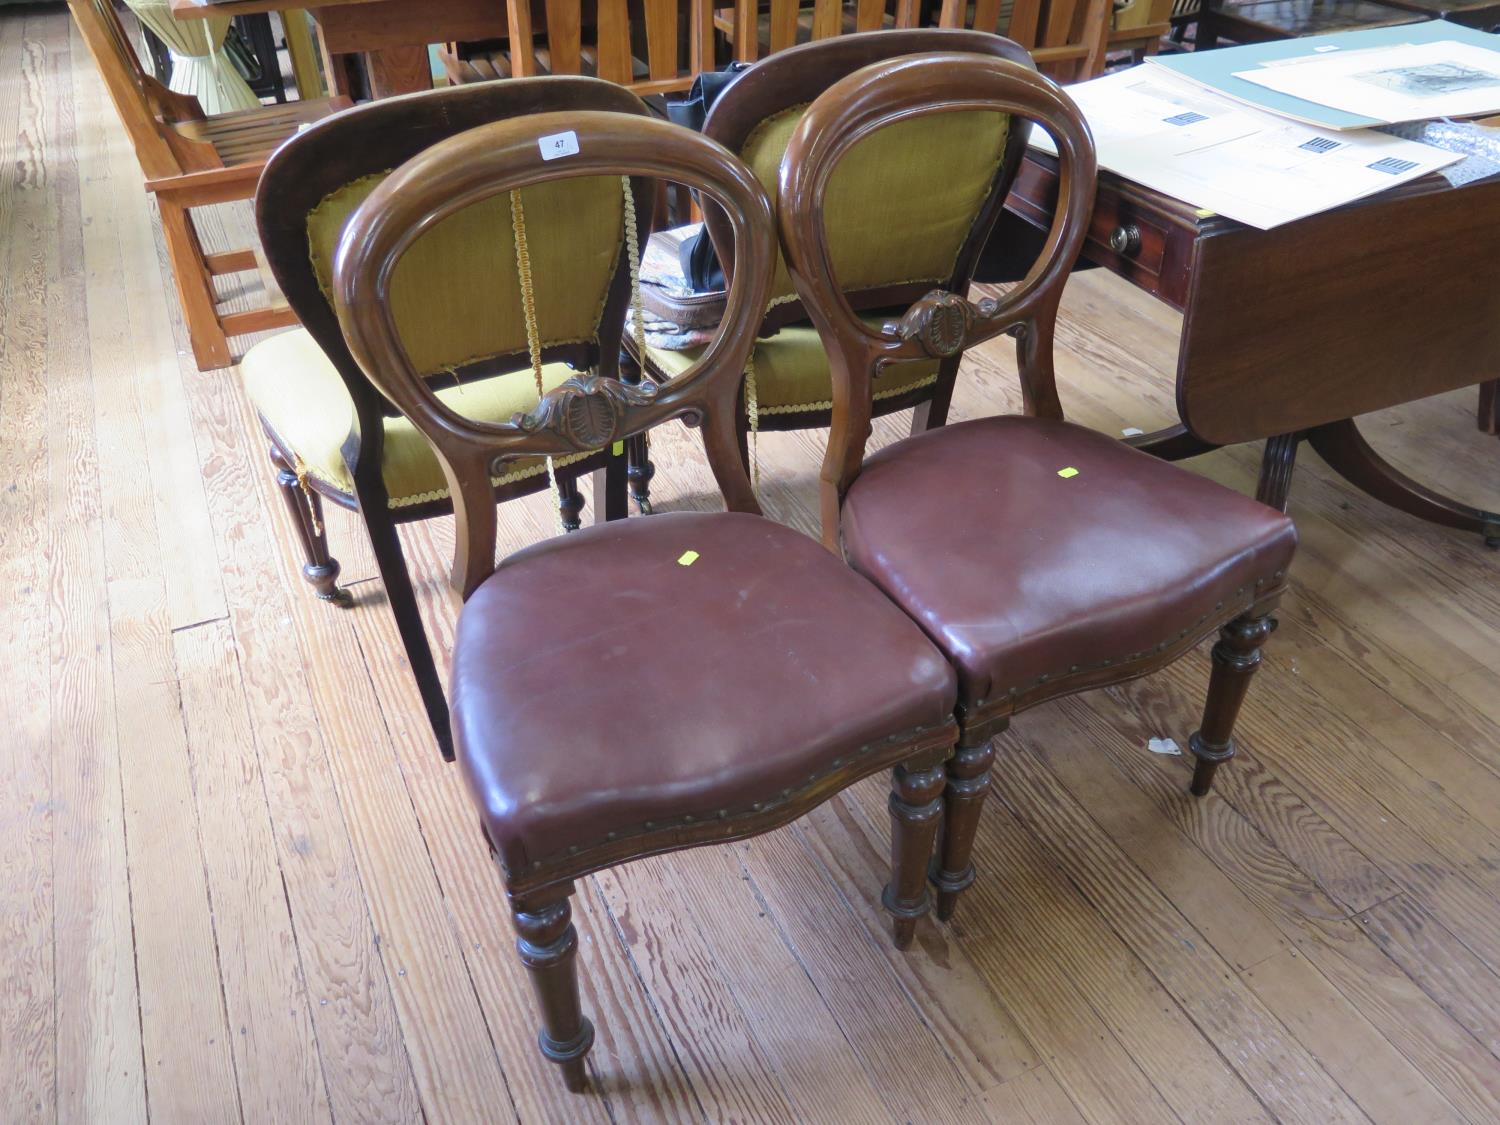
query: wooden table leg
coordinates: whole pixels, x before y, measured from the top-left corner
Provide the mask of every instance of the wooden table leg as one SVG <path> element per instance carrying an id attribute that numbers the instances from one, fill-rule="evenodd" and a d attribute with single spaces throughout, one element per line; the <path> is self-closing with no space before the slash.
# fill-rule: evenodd
<path id="1" fill-rule="evenodd" d="M 1482 432 L 1500 437 L 1500 381 L 1492 380 L 1479 384 L 1479 397 L 1477 417 L 1477 425 Z"/>
<path id="2" fill-rule="evenodd" d="M 366 58 L 372 97 L 378 99 L 432 88 L 432 77 L 428 51 L 425 46 L 403 46 L 368 52 Z"/>
<path id="3" fill-rule="evenodd" d="M 1437 524 L 1482 534 L 1488 547 L 1500 550 L 1500 514 L 1469 507 L 1434 491 L 1406 476 L 1385 460 L 1367 443 L 1352 418 L 1308 430 L 1307 441 L 1327 464 L 1352 484 L 1369 495 L 1397 509 Z"/>
<path id="4" fill-rule="evenodd" d="M 1304 436 L 1301 432 L 1274 436 L 1267 439 L 1257 484 L 1256 499 L 1285 513 L 1287 506 L 1297 450 Z"/>

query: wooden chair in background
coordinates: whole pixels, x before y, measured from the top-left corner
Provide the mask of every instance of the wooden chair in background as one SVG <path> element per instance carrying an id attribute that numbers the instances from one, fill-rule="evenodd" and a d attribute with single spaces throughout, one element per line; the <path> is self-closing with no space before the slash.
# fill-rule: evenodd
<path id="1" fill-rule="evenodd" d="M 710 0 L 599 0 L 587 10 L 593 21 L 585 25 L 580 0 L 506 0 L 507 39 L 496 43 L 448 44 L 439 52 L 449 79 L 456 84 L 502 78 L 542 75 L 589 75 L 613 82 L 644 96 L 687 90 L 698 73 L 714 66 Z"/>
<path id="2" fill-rule="evenodd" d="M 296 323 L 294 312 L 275 299 L 264 307 L 236 312 L 225 309 L 214 286 L 214 277 L 259 271 L 255 249 L 206 253 L 189 212 L 194 208 L 251 198 L 267 159 L 278 145 L 305 124 L 319 120 L 351 104 L 345 99 L 311 99 L 206 117 L 196 99 L 172 92 L 145 71 L 110 0 L 69 0 L 69 7 L 135 149 L 149 191 L 156 196 L 176 288 L 197 365 L 202 370 L 225 367 L 235 362 L 227 338 Z"/>
<path id="3" fill-rule="evenodd" d="M 619 87 L 578 77 L 545 82 L 476 84 L 365 104 L 302 132 L 270 159 L 256 197 L 257 220 L 269 265 L 303 327 L 256 344 L 241 362 L 245 386 L 271 444 L 272 464 L 306 555 L 303 575 L 324 600 L 346 601 L 321 522 L 323 500 L 358 512 L 368 533 L 387 597 L 439 747 L 453 756 L 447 707 L 398 534 L 398 525 L 452 513 L 450 485 L 421 435 L 375 390 L 348 350 L 330 299 L 335 249 L 352 212 L 394 168 L 454 134 L 515 115 L 557 108 L 645 112 L 638 98 Z M 537 403 L 514 267 L 516 257 L 509 211 L 492 206 L 430 231 L 409 256 L 398 284 L 398 305 L 410 354 L 443 400 L 474 418 L 500 424 Z M 600 257 L 581 223 L 556 198 L 530 209 L 531 257 L 537 280 L 544 384 L 555 387 L 580 369 L 614 377 L 631 271 L 618 189 L 611 195 L 613 252 Z M 572 453 L 556 465 L 564 524 L 577 527 L 583 502 L 576 483 L 583 474 L 611 466 L 596 482 L 595 519 L 625 515 L 624 460 L 598 448 Z M 488 475 L 492 505 L 548 488 L 547 466 L 533 458 Z M 640 241 L 651 232 L 653 200 L 636 199 Z M 583 301 L 574 292 L 606 288 L 609 301 Z M 587 205 L 590 185 L 569 188 Z"/>
<path id="4" fill-rule="evenodd" d="M 1007 60 L 955 53 L 893 60 L 864 69 L 837 84 L 810 107 L 787 145 L 778 213 L 781 241 L 799 292 L 829 350 L 833 371 L 833 426 L 821 476 L 824 542 L 903 607 L 952 662 L 959 676 L 960 750 L 950 761 L 941 853 L 933 869 L 940 918 L 949 916 L 974 875 L 970 852 L 998 735 L 1015 714 L 1047 699 L 1123 682 L 1162 668 L 1219 631 L 1202 725 L 1187 742 L 1196 764 L 1191 791 L 1204 795 L 1218 766 L 1234 755 L 1233 724 L 1274 622 L 1269 615 L 1286 586 L 1297 534 L 1284 514 L 1100 433 L 1065 421 L 1053 377 L 1052 348 L 1058 303 L 1091 221 L 1096 177 L 1093 143 L 1076 107 L 1049 81 Z M 839 168 L 871 135 L 941 113 L 955 102 L 1041 122 L 1057 144 L 1061 169 L 1057 209 L 1043 252 L 1025 279 L 1000 298 L 972 303 L 958 293 L 936 290 L 885 327 L 872 326 L 851 307 L 840 283 L 834 231 Z M 974 419 L 913 435 L 864 459 L 877 372 L 887 363 L 949 356 L 1001 334 L 1014 335 L 1026 415 Z"/>
<path id="5" fill-rule="evenodd" d="M 1082 81 L 1103 73 L 1113 11 L 1110 0 L 943 0 L 938 19 L 938 26 L 990 32 L 1002 35 L 1026 49 L 1039 71 L 1060 82 Z"/>
<path id="6" fill-rule="evenodd" d="M 739 384 L 771 278 L 774 238 L 768 199 L 745 166 L 696 133 L 647 117 L 640 102 L 637 114 L 577 111 L 505 121 L 452 138 L 398 169 L 358 208 L 338 259 L 334 290 L 351 349 L 369 376 L 427 439 L 451 482 L 460 531 L 453 580 L 465 599 L 456 629 L 451 692 L 460 763 L 507 888 L 520 957 L 531 976 L 542 1017 L 540 1048 L 572 1090 L 581 1090 L 595 1031 L 581 1010 L 571 898 L 576 880 L 594 871 L 654 854 L 763 833 L 791 821 L 863 777 L 892 768 L 892 875 L 882 897 L 903 948 L 930 905 L 925 872 L 937 829 L 944 760 L 955 741 L 953 672 L 915 624 L 812 539 L 761 517 L 734 439 Z M 528 199 L 572 176 L 611 181 L 650 175 L 684 183 L 716 202 L 731 232 L 737 260 L 720 333 L 698 364 L 659 389 L 582 375 L 550 391 L 538 408 L 514 422 L 476 423 L 433 396 L 421 372 L 407 361 L 394 285 L 412 237 L 434 219 L 449 223 L 523 188 Z M 519 551 L 496 565 L 495 506 L 487 479 L 496 458 L 560 456 L 624 438 L 680 416 L 695 419 L 729 512 L 680 512 L 598 525 Z M 564 129 L 578 137 L 575 155 L 547 162 L 538 141 Z M 556 82 L 519 79 L 493 87 L 556 90 Z M 574 296 L 594 308 L 604 294 L 589 287 Z M 624 310 L 615 306 L 607 335 L 620 332 Z"/>
<path id="7" fill-rule="evenodd" d="M 851 305 L 878 324 L 885 309 L 904 308 L 935 286 L 966 293 L 973 270 L 1023 156 L 1026 136 L 994 116 L 954 115 L 943 121 L 877 138 L 860 158 L 861 172 L 844 182 L 835 234 Z M 837 81 L 873 62 L 923 51 L 968 52 L 1026 63 L 1026 54 L 1014 44 L 991 34 L 930 28 L 853 34 L 800 45 L 761 60 L 722 93 L 705 122 L 704 133 L 746 161 L 775 200 L 785 143 L 809 103 Z M 829 358 L 784 266 L 778 258 L 770 305 L 757 342 L 740 417 L 741 433 L 827 427 L 832 419 Z M 875 390 L 878 415 L 915 408 L 914 431 L 944 423 L 960 356 L 893 365 L 882 373 Z M 672 377 L 694 362 L 699 352 L 648 347 L 642 366 L 654 381 Z M 722 217 L 707 207 L 704 220 L 722 261 L 733 266 L 733 250 Z"/>

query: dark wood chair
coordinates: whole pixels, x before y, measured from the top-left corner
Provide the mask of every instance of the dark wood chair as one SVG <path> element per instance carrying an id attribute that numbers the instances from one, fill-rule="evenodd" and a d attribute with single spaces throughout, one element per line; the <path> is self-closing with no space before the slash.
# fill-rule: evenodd
<path id="1" fill-rule="evenodd" d="M 876 138 L 859 157 L 861 169 L 842 182 L 835 239 L 859 259 L 844 273 L 848 302 L 877 326 L 888 309 L 903 310 L 933 286 L 964 294 L 1024 154 L 1025 138 L 993 115 L 961 115 Z M 929 28 L 852 34 L 791 47 L 758 62 L 718 97 L 703 132 L 745 160 L 775 201 L 785 143 L 810 102 L 840 79 L 874 62 L 924 51 L 967 52 L 1030 66 L 1023 48 L 990 33 Z M 740 422 L 743 442 L 758 432 L 827 427 L 832 418 L 829 360 L 784 265 L 778 260 L 771 299 L 747 377 Z M 894 364 L 881 373 L 874 390 L 875 412 L 881 415 L 914 408 L 913 431 L 943 424 L 961 356 Z M 644 367 L 651 379 L 669 378 L 692 363 L 698 353 L 647 346 Z M 734 252 L 723 219 L 710 207 L 704 208 L 705 222 L 721 260 L 732 269 Z M 890 200 L 920 197 L 926 202 L 892 210 Z"/>
<path id="2" fill-rule="evenodd" d="M 228 338 L 297 323 L 294 313 L 274 293 L 262 308 L 230 311 L 218 297 L 213 278 L 258 271 L 259 263 L 253 248 L 208 254 L 201 243 L 190 212 L 196 208 L 251 198 L 270 152 L 301 127 L 349 106 L 348 99 L 315 99 L 207 116 L 195 98 L 173 92 L 144 70 L 110 0 L 69 0 L 70 10 L 133 145 L 149 191 L 156 196 L 175 286 L 199 370 L 222 368 L 234 362 Z"/>
<path id="3" fill-rule="evenodd" d="M 950 762 L 941 855 L 933 870 L 941 917 L 951 915 L 959 894 L 972 880 L 971 847 L 993 755 L 990 743 L 1017 712 L 1048 699 L 1141 676 L 1168 664 L 1219 630 L 1203 724 L 1188 742 L 1197 763 L 1191 791 L 1206 794 L 1217 766 L 1234 755 L 1233 725 L 1283 590 L 1296 539 L 1292 523 L 1279 512 L 1063 418 L 1052 372 L 1053 333 L 1060 294 L 1091 220 L 1096 171 L 1092 140 L 1074 105 L 1053 83 L 1007 60 L 945 53 L 892 60 L 853 73 L 814 102 L 790 139 L 782 167 L 779 225 L 784 253 L 832 359 L 834 420 L 821 478 L 824 540 L 919 622 L 959 672 L 960 750 Z M 973 303 L 955 293 L 935 290 L 894 323 L 874 329 L 852 309 L 840 285 L 838 252 L 826 235 L 839 163 L 872 133 L 962 109 L 1035 120 L 1054 137 L 1061 155 L 1059 203 L 1043 252 L 1027 277 L 1002 297 Z M 1002 333 L 1015 335 L 1026 416 L 984 417 L 917 434 L 864 459 L 876 370 L 918 356 L 946 357 Z"/>
<path id="4" fill-rule="evenodd" d="M 323 500 L 358 511 L 369 534 L 383 584 L 441 751 L 452 758 L 447 707 L 399 539 L 397 525 L 452 513 L 449 485 L 422 437 L 371 384 L 348 351 L 330 299 L 334 254 L 344 225 L 355 209 L 394 167 L 456 133 L 511 116 L 568 108 L 645 114 L 643 102 L 626 90 L 588 79 L 559 78 L 438 90 L 364 105 L 294 137 L 269 161 L 256 198 L 257 219 L 269 265 L 303 327 L 255 345 L 241 362 L 246 388 L 270 442 L 272 461 L 307 558 L 303 573 L 321 599 L 347 602 L 321 523 Z M 501 207 L 430 232 L 414 255 L 403 293 L 413 358 L 442 395 L 471 414 L 499 422 L 537 403 L 514 265 L 512 217 Z M 547 237 L 578 224 L 576 214 L 554 203 L 532 214 L 538 245 L 545 387 L 556 386 L 584 368 L 615 378 L 622 316 L 632 276 L 617 192 L 600 201 L 581 197 L 574 202 L 615 234 L 617 249 L 612 259 L 576 258 Z M 595 518 L 618 518 L 626 514 L 624 458 L 603 450 L 571 452 L 555 464 L 563 523 L 576 528 L 583 503 L 577 483 L 584 474 L 605 469 L 595 480 Z M 549 487 L 546 463 L 534 459 L 513 464 L 492 478 L 494 503 L 528 495 Z M 591 285 L 608 279 L 607 302 L 583 316 L 568 296 L 573 285 Z M 634 210 L 643 240 L 651 228 L 653 200 L 637 197 Z"/>
<path id="5" fill-rule="evenodd" d="M 735 413 L 742 372 L 765 301 L 775 249 L 769 202 L 753 175 L 728 152 L 697 134 L 638 115 L 577 110 L 497 123 L 448 140 L 399 168 L 363 202 L 349 225 L 335 270 L 334 291 L 350 348 L 370 378 L 428 440 L 452 488 L 459 533 L 453 580 L 465 599 L 457 627 L 451 691 L 459 760 L 506 881 L 521 957 L 531 973 L 542 1015 L 541 1050 L 562 1069 L 569 1089 L 581 1089 L 594 1029 L 581 1014 L 569 901 L 577 878 L 605 867 L 657 853 L 761 833 L 792 820 L 861 777 L 893 766 L 893 874 L 883 896 L 902 946 L 929 905 L 925 869 L 936 834 L 945 759 L 956 737 L 953 672 L 916 625 L 814 540 L 761 517 L 737 447 Z M 695 188 L 723 210 L 737 260 L 720 333 L 697 364 L 659 388 L 582 375 L 549 392 L 537 409 L 510 422 L 471 420 L 434 394 L 404 345 L 392 279 L 422 231 L 525 188 L 528 200 L 583 177 L 616 182 L 621 176 L 662 178 Z M 495 565 L 496 529 L 489 478 L 498 461 L 566 455 L 643 431 L 673 418 L 694 419 L 730 513 L 675 513 L 598 525 L 524 549 Z M 567 130 L 577 136 L 577 154 L 548 162 L 538 151 L 539 139 Z M 600 292 L 576 292 L 583 307 L 598 307 Z M 624 315 L 612 305 L 610 334 L 618 332 Z"/>

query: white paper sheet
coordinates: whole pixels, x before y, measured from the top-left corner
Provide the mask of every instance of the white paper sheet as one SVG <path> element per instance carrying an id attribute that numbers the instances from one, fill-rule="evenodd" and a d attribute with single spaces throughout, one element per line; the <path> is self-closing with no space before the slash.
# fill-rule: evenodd
<path id="1" fill-rule="evenodd" d="M 1301 58 L 1276 67 L 1268 66 L 1234 73 L 1236 77 L 1285 94 L 1390 123 L 1477 115 L 1500 111 L 1500 52 L 1452 40 Z"/>
<path id="2" fill-rule="evenodd" d="M 1376 132 L 1320 130 L 1222 98 L 1157 68 L 1136 68 L 1067 88 L 1094 133 L 1101 167 L 1193 205 L 1266 230 L 1387 189 L 1454 163 L 1461 156 Z M 1041 128 L 1033 128 L 1032 145 L 1049 152 L 1056 150 Z"/>

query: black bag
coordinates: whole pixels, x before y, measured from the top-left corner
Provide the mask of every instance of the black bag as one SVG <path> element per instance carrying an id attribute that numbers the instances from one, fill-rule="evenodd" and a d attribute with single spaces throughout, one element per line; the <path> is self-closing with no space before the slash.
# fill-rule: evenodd
<path id="1" fill-rule="evenodd" d="M 703 73 L 695 78 L 686 97 L 680 101 L 667 101 L 667 117 L 673 123 L 701 132 L 709 110 L 720 95 L 750 67 L 749 63 L 733 62 L 723 69 Z M 706 230 L 702 230 L 692 237 L 684 240 L 679 249 L 680 263 L 685 279 L 695 292 L 722 292 L 726 287 L 726 278 Z"/>

